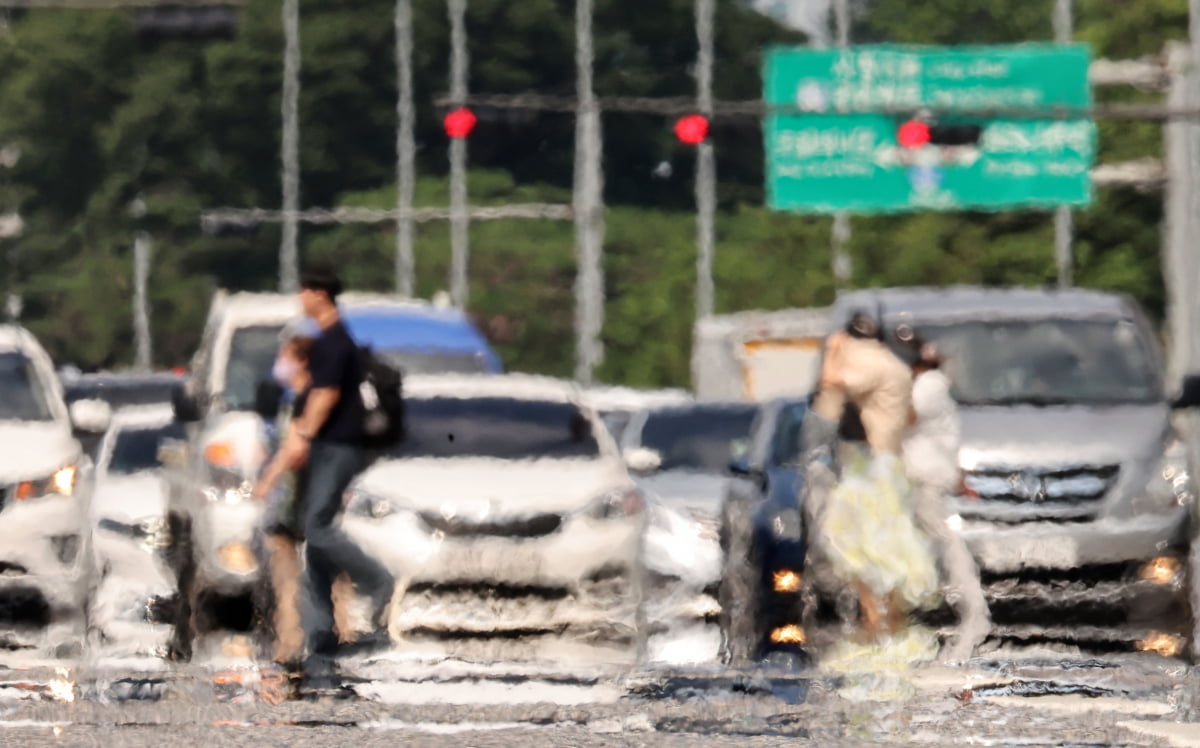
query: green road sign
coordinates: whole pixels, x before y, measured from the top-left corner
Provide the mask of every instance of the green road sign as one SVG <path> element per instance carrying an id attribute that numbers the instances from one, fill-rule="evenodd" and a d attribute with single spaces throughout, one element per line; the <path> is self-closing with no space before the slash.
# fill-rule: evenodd
<path id="1" fill-rule="evenodd" d="M 834 50 L 784 49 L 769 51 L 764 77 L 766 103 L 773 108 L 764 126 L 770 207 L 786 211 L 883 213 L 923 209 L 951 210 L 1086 205 L 1091 202 L 1090 170 L 1096 158 L 1096 127 L 1084 112 L 1092 105 L 1088 74 L 1091 53 L 1085 45 L 1030 45 L 944 48 L 883 45 Z"/>

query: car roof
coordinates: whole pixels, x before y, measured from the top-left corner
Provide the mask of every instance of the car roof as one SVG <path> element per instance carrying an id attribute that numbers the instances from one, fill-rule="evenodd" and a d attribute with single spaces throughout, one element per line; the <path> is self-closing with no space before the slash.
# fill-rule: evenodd
<path id="1" fill-rule="evenodd" d="M 511 398 L 523 400 L 558 402 L 581 402 L 581 392 L 573 382 L 546 376 L 526 374 L 431 374 L 406 376 L 403 381 L 403 393 L 406 398 L 425 398 L 444 397 L 467 398 Z"/>
<path id="2" fill-rule="evenodd" d="M 1051 289 L 971 286 L 960 285 L 945 287 L 911 287 L 857 290 L 840 294 L 834 307 L 839 311 L 838 325 L 845 322 L 853 311 L 861 309 L 875 315 L 881 307 L 885 318 L 893 318 L 906 313 L 919 320 L 928 321 L 964 318 L 1000 318 L 1017 319 L 1049 316 L 1127 318 L 1135 314 L 1131 300 L 1125 295 L 1079 288 Z"/>
<path id="3" fill-rule="evenodd" d="M 636 411 L 651 406 L 688 403 L 694 401 L 691 393 L 682 389 L 643 389 L 615 386 L 590 387 L 583 391 L 583 398 L 593 407 L 599 410 L 621 410 Z"/>

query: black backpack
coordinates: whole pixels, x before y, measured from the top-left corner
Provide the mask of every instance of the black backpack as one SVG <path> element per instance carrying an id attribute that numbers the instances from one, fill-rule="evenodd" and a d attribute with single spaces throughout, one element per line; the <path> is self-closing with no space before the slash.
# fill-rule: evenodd
<path id="1" fill-rule="evenodd" d="M 359 347 L 360 364 L 364 379 L 361 390 L 364 407 L 364 447 L 370 450 L 388 449 L 401 443 L 405 437 L 405 412 L 402 388 L 402 375 L 399 370 L 374 354 L 370 347 Z"/>

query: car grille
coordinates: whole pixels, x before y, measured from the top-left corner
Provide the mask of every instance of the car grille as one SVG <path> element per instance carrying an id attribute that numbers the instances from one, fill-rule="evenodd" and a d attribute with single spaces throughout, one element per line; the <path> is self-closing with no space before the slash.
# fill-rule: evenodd
<path id="1" fill-rule="evenodd" d="M 1074 505 L 1100 501 L 1116 481 L 1120 466 L 1109 465 L 1105 466 L 1050 470 L 1039 470 L 989 469 L 968 471 L 965 476 L 966 486 L 983 500 L 1022 504 L 1043 504 Z"/>
<path id="2" fill-rule="evenodd" d="M 448 518 L 442 515 L 430 512 L 422 512 L 420 516 L 431 529 L 453 537 L 488 536 L 523 538 L 542 537 L 556 532 L 561 526 L 563 519 L 560 514 L 539 514 L 528 517 L 491 521 L 475 521 L 459 518 Z"/>
<path id="3" fill-rule="evenodd" d="M 0 510 L 4 509 L 7 503 L 12 490 L 10 486 L 0 486 Z"/>

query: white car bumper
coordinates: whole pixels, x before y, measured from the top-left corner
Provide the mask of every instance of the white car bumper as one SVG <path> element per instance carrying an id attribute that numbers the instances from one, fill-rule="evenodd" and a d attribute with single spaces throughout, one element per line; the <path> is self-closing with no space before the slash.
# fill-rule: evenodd
<path id="1" fill-rule="evenodd" d="M 90 564 L 86 563 L 90 549 L 90 530 L 86 522 L 86 504 L 77 497 L 50 496 L 31 500 L 10 502 L 0 510 L 0 595 L 19 590 L 37 589 L 51 608 L 81 610 L 86 602 L 90 577 Z"/>

